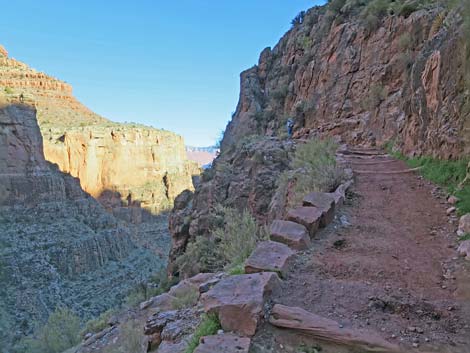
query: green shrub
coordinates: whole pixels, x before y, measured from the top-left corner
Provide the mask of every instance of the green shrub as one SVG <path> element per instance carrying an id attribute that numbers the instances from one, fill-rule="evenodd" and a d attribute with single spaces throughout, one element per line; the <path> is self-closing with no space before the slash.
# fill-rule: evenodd
<path id="1" fill-rule="evenodd" d="M 245 274 L 245 268 L 244 264 L 240 264 L 231 268 L 228 272 L 229 275 L 240 275 Z"/>
<path id="2" fill-rule="evenodd" d="M 371 111 L 375 110 L 388 95 L 388 90 L 383 85 L 379 84 L 372 84 L 369 91 L 369 96 L 364 99 L 361 104 L 363 109 Z"/>
<path id="3" fill-rule="evenodd" d="M 405 51 L 409 50 L 412 46 L 412 37 L 409 33 L 405 33 L 399 37 L 398 41 L 398 45 L 400 49 L 400 50 Z"/>
<path id="4" fill-rule="evenodd" d="M 222 208 L 221 212 L 224 216 L 224 226 L 216 229 L 213 233 L 215 237 L 219 240 L 219 247 L 226 264 L 229 269 L 243 264 L 246 259 L 250 256 L 260 238 L 260 231 L 254 218 L 246 209 L 241 213 L 234 209 L 228 208 Z"/>
<path id="5" fill-rule="evenodd" d="M 313 43 L 312 39 L 309 37 L 304 35 L 299 37 L 298 37 L 296 42 L 299 47 L 305 51 L 307 51 L 312 47 Z"/>
<path id="6" fill-rule="evenodd" d="M 40 328 L 36 335 L 32 338 L 26 339 L 23 343 L 25 351 L 29 353 L 60 353 L 76 345 L 80 342 L 80 320 L 73 312 L 66 308 L 58 308 L 50 315 L 45 325 Z"/>
<path id="7" fill-rule="evenodd" d="M 188 308 L 194 306 L 197 302 L 199 298 L 199 292 L 195 289 L 192 288 L 187 290 L 182 293 L 180 293 L 172 300 L 171 305 L 173 310 L 178 310 Z"/>
<path id="8" fill-rule="evenodd" d="M 376 16 L 372 14 L 368 14 L 364 19 L 364 25 L 366 29 L 369 33 L 374 31 L 379 27 L 380 23 L 380 19 Z"/>
<path id="9" fill-rule="evenodd" d="M 114 311 L 112 310 L 107 310 L 101 314 L 97 318 L 90 320 L 86 322 L 85 326 L 81 332 L 82 337 L 89 333 L 97 333 L 109 326 L 108 323 L 111 317 L 114 313 Z"/>
<path id="10" fill-rule="evenodd" d="M 148 283 L 142 282 L 129 292 L 124 301 L 124 307 L 131 308 L 137 306 L 141 303 L 157 295 L 161 294 L 162 291 L 157 287 L 149 286 Z"/>
<path id="11" fill-rule="evenodd" d="M 468 233 L 466 234 L 465 234 L 459 237 L 458 241 L 461 242 L 465 241 L 470 240 L 470 234 Z"/>
<path id="12" fill-rule="evenodd" d="M 370 15 L 372 15 L 380 19 L 381 18 L 388 14 L 389 8 L 389 7 L 391 3 L 389 0 L 371 0 L 367 5 L 364 10 L 364 14 L 365 16 Z"/>
<path id="13" fill-rule="evenodd" d="M 301 11 L 291 22 L 291 25 L 294 27 L 303 23 L 305 15 L 305 11 Z"/>
<path id="14" fill-rule="evenodd" d="M 234 267 L 241 266 L 254 249 L 258 241 L 266 239 L 266 233 L 263 228 L 258 226 L 253 216 L 246 210 L 240 212 L 234 209 L 218 206 L 216 210 L 218 222 L 210 236 L 198 236 L 195 240 L 188 243 L 185 253 L 178 257 L 176 261 L 176 266 L 181 273 L 214 272 L 224 268 L 230 272 Z"/>
<path id="15" fill-rule="evenodd" d="M 335 156 L 338 146 L 330 139 L 321 140 L 317 139 L 312 139 L 308 142 L 298 146 L 292 161 L 290 170 L 282 173 L 278 181 L 278 187 L 282 194 L 286 195 L 290 185 L 293 185 L 293 197 L 288 202 L 289 205 L 298 204 L 305 194 L 315 191 L 328 192 L 333 191 L 341 182 L 344 177 L 343 169 L 337 165 Z"/>
<path id="16" fill-rule="evenodd" d="M 11 94 L 13 93 L 13 89 L 9 87 L 5 87 L 4 90 L 5 93 L 7 94 Z"/>
<path id="17" fill-rule="evenodd" d="M 331 12 L 335 14 L 339 14 L 346 3 L 346 0 L 329 0 L 328 3 L 328 8 Z"/>
<path id="18" fill-rule="evenodd" d="M 451 193 L 458 197 L 460 201 L 456 204 L 460 214 L 470 213 L 470 184 L 461 185 L 467 174 L 467 166 L 470 161 L 468 158 L 457 160 L 442 160 L 430 157 L 420 157 L 408 158 L 399 152 L 395 152 L 391 151 L 392 155 L 397 158 L 404 160 L 410 167 L 414 168 L 421 167 L 420 172 L 423 177 L 437 184 L 446 188 Z"/>
<path id="19" fill-rule="evenodd" d="M 216 314 L 208 314 L 203 317 L 201 321 L 189 342 L 188 347 L 184 353 L 193 353 L 199 344 L 201 337 L 208 336 L 216 334 L 221 327 L 219 320 Z"/>
<path id="20" fill-rule="evenodd" d="M 193 241 L 189 242 L 184 253 L 178 257 L 174 264 L 181 274 L 182 273 L 215 272 L 223 268 L 224 264 L 224 260 L 213 237 L 203 236 L 199 236 Z"/>
<path id="21" fill-rule="evenodd" d="M 288 94 L 288 87 L 287 85 L 283 85 L 272 92 L 272 96 L 275 101 L 279 102 L 283 102 L 286 98 Z"/>

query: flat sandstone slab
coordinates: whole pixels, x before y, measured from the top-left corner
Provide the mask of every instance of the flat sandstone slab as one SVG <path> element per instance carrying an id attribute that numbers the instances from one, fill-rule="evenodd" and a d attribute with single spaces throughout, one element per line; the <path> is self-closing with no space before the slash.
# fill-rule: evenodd
<path id="1" fill-rule="evenodd" d="M 270 240 L 278 242 L 285 244 L 291 248 L 295 250 L 302 250 L 306 249 L 310 247 L 311 243 L 308 231 L 306 227 L 300 224 L 291 221 L 275 220 L 272 224 L 270 228 Z"/>
<path id="2" fill-rule="evenodd" d="M 320 227 L 325 227 L 334 220 L 335 206 L 335 198 L 332 194 L 328 193 L 316 192 L 312 192 L 305 196 L 303 200 L 303 206 L 312 207 L 316 207 L 322 210 L 322 216 L 320 222 Z"/>
<path id="3" fill-rule="evenodd" d="M 314 314 L 297 307 L 290 307 L 277 304 L 273 307 L 269 322 L 274 326 L 293 330 L 310 337 L 343 346 L 362 352 L 379 352 L 396 353 L 400 352 L 398 346 L 390 343 L 383 339 L 375 333 L 370 331 L 362 331 L 344 328 L 337 322 Z"/>
<path id="4" fill-rule="evenodd" d="M 288 269 L 288 261 L 295 253 L 286 245 L 278 242 L 268 241 L 264 241 L 259 243 L 249 258 L 245 261 L 245 273 L 270 272 L 275 272 L 279 273 L 284 277 Z"/>
<path id="5" fill-rule="evenodd" d="M 313 237 L 319 228 L 323 212 L 322 210 L 316 207 L 300 207 L 293 209 L 289 210 L 287 216 L 288 220 L 302 225 L 308 229 L 310 237 Z"/>
<path id="6" fill-rule="evenodd" d="M 194 352 L 195 353 L 248 353 L 250 348 L 251 340 L 246 337 L 241 337 L 231 334 L 221 334 L 210 336 L 202 337 L 199 345 Z"/>
<path id="7" fill-rule="evenodd" d="M 265 302 L 274 289 L 280 282 L 278 275 L 272 272 L 264 272 L 262 273 L 248 274 L 232 276 L 225 278 L 218 283 L 206 293 L 201 296 L 201 301 L 204 306 L 204 310 L 208 313 L 217 313 L 222 327 L 225 331 L 231 331 L 244 336 L 253 336 L 264 313 L 264 306 Z"/>

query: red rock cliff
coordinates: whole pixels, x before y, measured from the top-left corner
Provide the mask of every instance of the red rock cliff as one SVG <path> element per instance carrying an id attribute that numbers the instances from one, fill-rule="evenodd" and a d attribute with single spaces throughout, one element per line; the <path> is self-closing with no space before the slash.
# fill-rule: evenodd
<path id="1" fill-rule="evenodd" d="M 174 198 L 185 189 L 193 189 L 192 175 L 199 172 L 197 166 L 186 158 L 184 140 L 174 133 L 134 124 L 117 124 L 95 114 L 74 98 L 71 85 L 30 68 L 25 64 L 9 57 L 3 48 L 0 52 L 0 88 L 7 101 L 17 103 L 21 101 L 36 108 L 40 127 L 44 142 L 44 153 L 47 160 L 57 164 L 60 170 L 79 178 L 83 189 L 101 201 L 106 206 L 114 210 L 131 205 L 139 205 L 154 213 L 170 208 Z"/>

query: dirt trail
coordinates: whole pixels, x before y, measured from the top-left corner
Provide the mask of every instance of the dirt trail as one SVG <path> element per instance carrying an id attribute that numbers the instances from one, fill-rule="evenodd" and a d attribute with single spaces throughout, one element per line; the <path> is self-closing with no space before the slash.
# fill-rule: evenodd
<path id="1" fill-rule="evenodd" d="M 406 164 L 383 155 L 376 155 L 369 150 L 364 153 L 349 153 L 342 156 L 355 171 L 355 182 L 345 206 L 338 212 L 337 221 L 316 235 L 311 249 L 298 254 L 292 269 L 279 291 L 274 295 L 274 302 L 290 306 L 297 306 L 317 314 L 338 321 L 345 327 L 373 330 L 391 342 L 399 343 L 406 350 L 421 352 L 449 352 L 470 353 L 470 266 L 456 256 L 457 239 L 455 233 L 456 224 L 445 212 L 449 206 L 436 187 L 412 172 L 396 173 L 408 170 Z M 298 349 L 298 337 L 293 338 L 285 331 L 275 329 L 266 324 L 255 339 L 255 352 L 311 352 Z M 323 346 L 323 353 L 337 353 L 341 350 Z"/>

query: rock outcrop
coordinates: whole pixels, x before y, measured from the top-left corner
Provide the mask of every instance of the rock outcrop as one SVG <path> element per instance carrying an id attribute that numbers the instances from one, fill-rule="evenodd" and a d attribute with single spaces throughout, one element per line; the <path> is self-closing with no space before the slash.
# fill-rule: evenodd
<path id="1" fill-rule="evenodd" d="M 76 100 L 72 93 L 72 86 L 66 83 L 30 68 L 25 64 L 8 57 L 6 50 L 0 57 L 0 86 L 6 99 L 13 103 L 23 102 L 35 106 L 44 143 L 44 153 L 47 160 L 58 165 L 60 170 L 80 179 L 81 187 L 97 199 L 117 216 L 127 220 L 140 221 L 140 217 L 132 214 L 133 210 L 126 208 L 138 206 L 153 214 L 171 208 L 174 198 L 185 189 L 193 189 L 192 176 L 200 172 L 196 164 L 187 159 L 183 138 L 173 133 L 135 124 L 120 124 L 114 123 L 94 113 Z"/>
<path id="2" fill-rule="evenodd" d="M 376 21 L 376 29 L 370 26 L 357 9 L 336 14 L 326 6 L 317 6 L 301 14 L 295 23 L 274 48 L 267 48 L 261 53 L 258 64 L 242 73 L 238 106 L 225 132 L 221 145 L 221 153 L 214 162 L 212 169 L 206 172 L 192 199 L 187 200 L 186 207 L 175 209 L 171 217 L 170 225 L 173 241 L 170 263 L 185 250 L 187 242 L 197 236 L 210 234 L 213 207 L 216 203 L 240 209 L 247 208 L 262 224 L 275 219 L 283 205 L 282 195 L 276 193 L 276 182 L 282 172 L 288 168 L 288 153 L 294 149 L 295 143 L 286 142 L 286 121 L 290 116 L 295 122 L 293 138 L 299 142 L 315 137 L 329 136 L 350 146 L 373 146 L 388 143 L 407 155 L 429 155 L 441 158 L 457 158 L 470 155 L 469 91 L 465 88 L 465 64 L 462 60 L 464 47 L 462 39 L 462 19 L 453 11 L 448 11 L 436 5 L 405 15 L 386 15 Z M 339 194 L 331 194 L 339 205 L 343 199 Z M 325 224 L 329 220 L 326 214 L 322 216 Z"/>
<path id="3" fill-rule="evenodd" d="M 154 214 L 171 207 L 176 196 L 186 189 L 192 189 L 192 175 L 197 173 L 196 167 L 187 160 L 183 138 L 173 133 L 146 127 L 134 127 L 124 124 L 110 124 L 109 126 L 93 125 L 95 126 L 58 128 L 53 127 L 41 129 L 45 143 L 45 153 L 46 159 L 59 165 L 61 170 L 79 178 L 82 188 L 100 201 L 108 208 L 117 210 L 121 207 L 137 205 Z"/>
<path id="4" fill-rule="evenodd" d="M 156 224 L 152 224 L 153 230 L 131 226 L 113 217 L 93 198 L 82 190 L 77 179 L 60 171 L 44 158 L 42 140 L 34 109 L 28 105 L 3 103 L 0 109 L 0 276 L 2 284 L 0 290 L 0 311 L 2 315 L 2 325 L 7 325 L 0 333 L 0 344 L 6 352 L 15 340 L 32 332 L 36 324 L 44 321 L 57 306 L 62 305 L 70 308 L 85 319 L 93 317 L 103 311 L 120 303 L 126 293 L 149 275 L 165 265 L 165 258 L 158 257 L 158 251 L 165 253 L 168 249 L 168 235 L 161 233 Z"/>
<path id="5" fill-rule="evenodd" d="M 374 145 L 392 141 L 407 155 L 425 154 L 445 158 L 455 158 L 470 153 L 468 110 L 463 106 L 468 94 L 463 88 L 465 71 L 462 56 L 456 54 L 463 52 L 459 16 L 454 12 L 447 13 L 437 6 L 433 9 L 416 11 L 409 16 L 388 16 L 379 21 L 376 29 L 368 28 L 364 20 L 357 15 L 346 13 L 336 16 L 326 7 L 313 7 L 304 14 L 302 22 L 293 26 L 273 49 L 267 48 L 261 54 L 258 65 L 242 73 L 240 99 L 236 112 L 225 133 L 222 145 L 222 150 L 255 130 L 264 135 L 277 135 L 284 130 L 286 116 L 295 117 L 294 136 L 299 137 L 322 135 L 334 136 L 351 145 Z M 447 14 L 444 25 L 436 29 L 433 23 L 437 16 Z"/>

